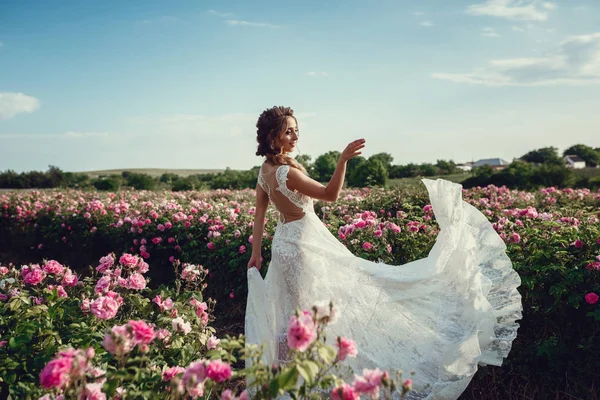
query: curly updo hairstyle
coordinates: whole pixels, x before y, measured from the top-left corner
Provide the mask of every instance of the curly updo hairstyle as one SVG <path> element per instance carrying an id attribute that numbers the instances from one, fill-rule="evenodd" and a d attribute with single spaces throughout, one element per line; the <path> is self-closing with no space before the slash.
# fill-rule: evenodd
<path id="1" fill-rule="evenodd" d="M 287 122 L 288 116 L 297 121 L 293 111 L 290 107 L 274 106 L 274 107 L 264 110 L 259 117 L 256 124 L 257 130 L 257 136 L 258 148 L 255 155 L 261 156 L 265 156 L 267 160 L 276 165 L 289 165 L 306 173 L 306 169 L 287 154 L 283 152 L 283 148 L 279 143 L 279 138 L 284 134 L 288 127 Z"/>

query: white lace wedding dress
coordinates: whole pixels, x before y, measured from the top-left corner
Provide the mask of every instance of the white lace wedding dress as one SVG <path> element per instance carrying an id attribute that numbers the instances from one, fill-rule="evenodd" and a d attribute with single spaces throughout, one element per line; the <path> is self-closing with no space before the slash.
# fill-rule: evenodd
<path id="1" fill-rule="evenodd" d="M 248 270 L 248 294 L 245 325 L 246 341 L 253 344 L 266 344 L 263 361 L 268 365 L 285 361 L 287 352 L 286 331 L 289 319 L 297 308 L 308 309 L 317 302 L 333 301 L 338 313 L 337 323 L 327 326 L 328 340 L 332 343 L 339 334 L 357 341 L 358 357 L 344 360 L 359 376 L 364 368 L 378 368 L 390 371 L 403 370 L 405 378 L 412 371 L 415 391 L 428 386 L 421 394 L 425 399 L 456 399 L 466 388 L 480 364 L 500 366 L 510 350 L 519 326 L 515 321 L 521 318 L 521 297 L 517 289 L 521 282 L 505 252 L 505 245 L 486 218 L 474 207 L 462 200 L 462 186 L 448 181 L 423 179 L 440 231 L 433 247 L 427 257 L 402 265 L 390 265 L 373 262 L 354 256 L 323 224 L 314 211 L 312 199 L 288 188 L 286 184 L 289 166 L 279 166 L 269 178 L 259 172 L 258 182 L 278 209 L 292 204 L 305 215 L 291 222 L 279 221 L 272 241 L 272 257 L 264 281 L 256 267 Z"/>

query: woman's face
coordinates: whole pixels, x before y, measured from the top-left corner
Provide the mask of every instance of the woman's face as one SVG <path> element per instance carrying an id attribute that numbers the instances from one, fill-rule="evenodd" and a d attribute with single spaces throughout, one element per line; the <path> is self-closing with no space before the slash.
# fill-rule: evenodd
<path id="1" fill-rule="evenodd" d="M 287 128 L 280 137 L 279 141 L 282 148 L 282 152 L 286 153 L 290 153 L 294 151 L 299 137 L 299 133 L 296 121 L 293 117 L 287 117 Z"/>

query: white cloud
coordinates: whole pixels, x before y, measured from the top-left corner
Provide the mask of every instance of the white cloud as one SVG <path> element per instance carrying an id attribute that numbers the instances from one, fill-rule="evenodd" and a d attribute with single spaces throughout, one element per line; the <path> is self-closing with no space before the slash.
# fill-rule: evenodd
<path id="1" fill-rule="evenodd" d="M 484 3 L 469 5 L 466 10 L 467 14 L 478 16 L 489 16 L 498 17 L 516 20 L 545 21 L 548 17 L 548 6 L 544 6 L 538 7 L 538 2 L 534 0 L 486 0 Z M 553 3 L 542 3 L 548 5 Z"/>
<path id="2" fill-rule="evenodd" d="M 523 28 L 518 26 L 513 26 L 511 27 L 512 31 L 519 32 L 526 32 L 526 29 Z"/>
<path id="3" fill-rule="evenodd" d="M 214 10 L 209 10 L 208 12 L 211 14 L 215 15 L 222 18 L 229 18 L 233 17 L 233 13 L 225 12 L 221 12 Z"/>
<path id="4" fill-rule="evenodd" d="M 20 93 L 8 92 L 0 92 L 0 119 L 9 119 L 20 113 L 31 113 L 35 111 L 39 108 L 40 104 L 39 100 L 37 98 Z"/>
<path id="5" fill-rule="evenodd" d="M 424 12 L 416 11 L 418 12 L 413 12 L 413 15 L 416 16 L 423 16 L 424 14 Z"/>
<path id="6" fill-rule="evenodd" d="M 259 22 L 255 22 L 240 20 L 235 20 L 231 19 L 226 21 L 227 24 L 235 26 L 248 26 L 252 27 L 271 28 L 278 28 L 278 26 L 272 24 Z"/>
<path id="7" fill-rule="evenodd" d="M 486 28 L 482 28 L 482 32 L 481 35 L 487 37 L 500 37 L 500 35 L 496 32 L 494 28 L 490 27 L 484 27 Z"/>
<path id="8" fill-rule="evenodd" d="M 426 27 L 430 27 L 434 26 L 434 23 L 431 21 L 424 21 L 420 23 L 421 26 Z"/>
<path id="9" fill-rule="evenodd" d="M 307 72 L 306 74 L 311 77 L 323 77 L 328 76 L 328 74 L 327 72 L 323 72 L 309 71 L 311 72 Z"/>
<path id="10" fill-rule="evenodd" d="M 500 59 L 489 61 L 487 66 L 479 68 L 469 73 L 435 73 L 431 76 L 437 79 L 447 80 L 459 83 L 466 83 L 493 86 L 538 86 L 561 85 L 583 85 L 600 84 L 600 32 L 590 34 L 569 37 L 557 44 L 555 50 L 543 57 Z"/>
<path id="11" fill-rule="evenodd" d="M 553 10 L 557 8 L 556 4 L 548 2 L 544 2 L 543 4 L 542 2 L 542 7 L 549 10 Z"/>

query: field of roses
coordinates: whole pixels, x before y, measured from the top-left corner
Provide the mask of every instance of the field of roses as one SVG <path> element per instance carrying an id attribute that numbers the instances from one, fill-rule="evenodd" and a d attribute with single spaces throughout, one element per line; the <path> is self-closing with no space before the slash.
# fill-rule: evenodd
<path id="1" fill-rule="evenodd" d="M 301 312 L 289 322 L 308 337 L 291 339 L 294 357 L 288 365 L 244 367 L 245 358 L 259 357 L 260 349 L 244 347 L 243 326 L 246 292 L 246 265 L 249 257 L 254 209 L 253 191 L 161 192 L 135 191 L 110 192 L 56 191 L 6 192 L 0 198 L 0 387 L 14 398 L 191 398 L 244 398 L 251 394 L 266 399 L 284 391 L 305 399 L 336 387 L 344 393 L 332 392 L 334 398 L 370 397 L 381 391 L 407 393 L 411 387 L 410 378 L 395 375 L 394 371 L 364 371 L 363 375 L 342 381 L 343 359 L 358 352 L 350 338 L 339 338 L 337 349 L 329 347 L 320 340 L 333 311 L 322 306 Z M 600 301 L 600 194 L 586 189 L 544 188 L 532 193 L 490 186 L 462 191 L 465 199 L 486 214 L 507 245 L 507 251 L 521 277 L 524 311 L 519 334 L 503 367 L 482 367 L 461 399 L 469 399 L 600 399 Z M 337 203 L 317 203 L 315 207 L 324 224 L 357 256 L 393 264 L 402 264 L 427 255 L 439 231 L 424 187 L 419 184 L 390 190 L 376 189 L 347 190 Z M 274 209 L 268 214 L 262 254 L 266 273 L 276 218 Z M 255 383 L 246 389 L 246 381 Z"/>

